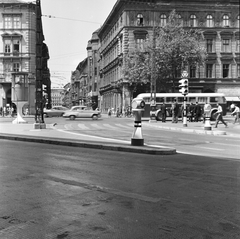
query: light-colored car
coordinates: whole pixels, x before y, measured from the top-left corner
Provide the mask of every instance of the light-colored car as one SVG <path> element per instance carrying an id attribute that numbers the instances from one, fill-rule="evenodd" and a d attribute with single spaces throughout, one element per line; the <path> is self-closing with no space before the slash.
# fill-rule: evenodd
<path id="1" fill-rule="evenodd" d="M 73 106 L 70 110 L 66 111 L 63 115 L 64 118 L 69 118 L 70 120 L 74 120 L 76 118 L 91 118 L 95 120 L 99 119 L 101 116 L 101 112 L 97 110 L 93 110 L 88 108 L 85 106 Z"/>
<path id="2" fill-rule="evenodd" d="M 62 106 L 54 106 L 50 109 L 44 109 L 44 114 L 43 112 L 44 117 L 60 117 L 64 115 L 62 114 L 66 113 L 64 112 L 70 109 Z"/>

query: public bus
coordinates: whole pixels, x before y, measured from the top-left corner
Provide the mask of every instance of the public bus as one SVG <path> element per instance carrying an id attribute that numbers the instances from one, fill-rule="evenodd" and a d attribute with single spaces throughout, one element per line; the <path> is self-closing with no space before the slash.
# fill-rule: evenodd
<path id="1" fill-rule="evenodd" d="M 142 98 L 145 102 L 145 109 L 142 114 L 142 117 L 150 118 L 156 118 L 156 120 L 162 120 L 161 107 L 161 106 L 164 101 L 167 109 L 167 117 L 171 117 L 172 116 L 171 109 L 172 104 L 174 100 L 175 99 L 176 99 L 179 105 L 180 108 L 184 101 L 184 96 L 180 93 L 156 93 L 156 106 L 152 106 L 150 100 L 151 102 L 151 93 L 141 93 L 135 98 Z M 222 107 L 223 111 L 223 115 L 226 115 L 227 109 L 227 104 L 224 93 L 189 93 L 186 97 L 186 106 L 188 107 L 191 102 L 194 104 L 197 102 L 202 108 L 203 109 L 204 104 L 208 102 L 211 106 L 211 120 L 214 120 L 216 117 L 215 113 L 217 112 L 217 103 L 219 103 Z M 180 112 L 179 117 L 181 117 L 181 113 Z"/>

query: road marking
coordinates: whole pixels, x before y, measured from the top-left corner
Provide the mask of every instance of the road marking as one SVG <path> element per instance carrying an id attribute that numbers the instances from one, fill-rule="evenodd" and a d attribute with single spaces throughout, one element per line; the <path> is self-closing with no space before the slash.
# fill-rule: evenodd
<path id="1" fill-rule="evenodd" d="M 196 145 L 193 145 L 193 147 L 195 147 L 199 148 L 212 150 L 221 151 L 225 151 L 225 149 L 219 149 L 215 148 L 203 147 L 200 146 L 200 147 Z"/>
<path id="2" fill-rule="evenodd" d="M 89 127 L 85 126 L 85 124 L 78 124 L 78 127 L 84 130 L 89 130 Z"/>
<path id="3" fill-rule="evenodd" d="M 128 129 L 129 129 L 129 126 L 124 125 L 120 124 L 114 124 L 117 126 L 121 128 Z"/>
<path id="4" fill-rule="evenodd" d="M 73 128 L 71 124 L 66 124 L 65 123 L 64 128 L 68 130 L 73 130 Z"/>
<path id="5" fill-rule="evenodd" d="M 115 130 L 119 128 L 113 126 L 109 124 L 102 124 L 106 127 L 104 128 L 110 129 L 112 129 Z"/>
<path id="6" fill-rule="evenodd" d="M 104 129 L 106 128 L 98 124 L 92 124 L 90 125 L 98 129 Z"/>

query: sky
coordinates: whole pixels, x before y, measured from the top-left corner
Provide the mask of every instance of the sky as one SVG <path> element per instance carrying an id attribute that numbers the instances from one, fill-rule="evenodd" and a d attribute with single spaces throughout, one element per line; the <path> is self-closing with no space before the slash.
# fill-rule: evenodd
<path id="1" fill-rule="evenodd" d="M 117 0 L 41 0 L 43 30 L 45 41 L 44 41 L 47 45 L 49 50 L 50 58 L 48 62 L 48 66 L 50 70 L 52 86 L 55 87 L 60 87 L 69 82 L 70 82 L 71 72 L 75 70 L 78 64 L 87 57 L 87 51 L 86 49 L 88 42 L 91 38 L 94 31 L 101 27 L 110 13 Z M 24 0 L 26 2 L 30 2 L 32 1 Z"/>

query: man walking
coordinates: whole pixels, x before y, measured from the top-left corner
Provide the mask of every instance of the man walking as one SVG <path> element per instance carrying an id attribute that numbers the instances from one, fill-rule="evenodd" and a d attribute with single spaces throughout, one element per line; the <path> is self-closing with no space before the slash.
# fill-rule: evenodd
<path id="1" fill-rule="evenodd" d="M 163 121 L 165 124 L 166 120 L 166 106 L 164 102 L 163 102 L 161 106 L 162 119 L 162 123 Z"/>
<path id="2" fill-rule="evenodd" d="M 178 118 L 179 110 L 179 106 L 176 99 L 174 99 L 174 103 L 172 105 L 172 123 L 178 123 Z"/>
<path id="3" fill-rule="evenodd" d="M 233 124 L 235 124 L 239 119 L 240 110 L 239 107 L 234 104 L 232 108 L 233 110 L 231 114 L 233 116 L 235 116 L 235 119 Z"/>
<path id="4" fill-rule="evenodd" d="M 217 115 L 216 120 L 215 127 L 216 129 L 220 120 L 225 126 L 226 127 L 227 127 L 227 123 L 224 121 L 222 116 L 223 116 L 222 106 L 218 103 L 217 104 L 218 109 L 216 113 Z"/>

